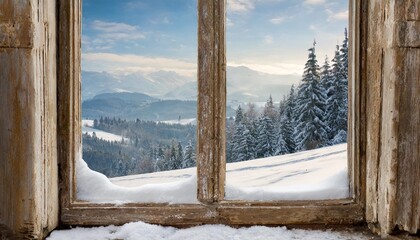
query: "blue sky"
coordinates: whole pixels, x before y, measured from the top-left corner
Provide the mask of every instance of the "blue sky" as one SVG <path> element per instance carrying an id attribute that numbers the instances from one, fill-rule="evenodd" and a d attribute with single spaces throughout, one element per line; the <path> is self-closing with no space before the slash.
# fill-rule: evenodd
<path id="1" fill-rule="evenodd" d="M 83 0 L 82 66 L 84 70 L 97 71 L 105 71 L 124 74 L 138 71 L 146 73 L 160 70 L 175 71 L 182 75 L 194 76 L 196 71 L 197 41 L 197 0 Z M 300 74 L 307 57 L 307 50 L 312 44 L 315 37 L 317 41 L 317 53 L 319 62 L 323 62 L 326 53 L 332 58 L 336 43 L 341 44 L 344 30 L 347 26 L 348 0 L 228 0 L 227 21 L 227 53 L 228 65 L 236 66 L 243 65 L 259 71 L 278 74 Z"/>

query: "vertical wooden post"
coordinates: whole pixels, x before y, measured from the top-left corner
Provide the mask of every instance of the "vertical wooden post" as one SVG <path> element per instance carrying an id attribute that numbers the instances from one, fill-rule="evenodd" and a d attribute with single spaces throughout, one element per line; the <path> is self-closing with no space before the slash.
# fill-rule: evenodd
<path id="1" fill-rule="evenodd" d="M 59 0 L 58 13 L 58 60 L 58 70 L 57 74 L 58 80 L 58 88 L 57 95 L 59 103 L 58 108 L 58 152 L 60 168 L 60 192 L 61 208 L 64 209 L 70 208 L 71 204 L 76 198 L 76 181 L 75 164 L 77 159 L 80 158 L 81 136 L 81 44 L 81 0 Z"/>
<path id="2" fill-rule="evenodd" d="M 367 185 L 366 198 L 366 220 L 374 231 L 383 235 L 393 234 L 398 230 L 417 233 L 420 228 L 420 167 L 419 154 L 420 110 L 419 106 L 420 76 L 419 66 L 420 62 L 420 27 L 419 20 L 420 4 L 416 1 L 391 1 L 371 0 L 368 7 L 369 11 L 368 22 L 366 64 L 364 80 L 367 86 L 366 111 L 366 125 L 367 133 L 366 156 Z"/>
<path id="3" fill-rule="evenodd" d="M 198 7 L 198 99 L 197 128 L 197 148 L 198 200 L 205 203 L 214 202 L 223 199 L 224 195 L 225 173 L 225 140 L 226 108 L 226 69 L 225 46 L 225 0 L 216 0 L 212 1 L 202 0 L 198 0 Z"/>
<path id="4" fill-rule="evenodd" d="M 57 110 L 56 87 L 56 1 L 36 0 L 17 1 L 11 0 L 2 0 L 0 4 L 0 239 L 4 228 L 13 235 L 5 238 L 18 239 L 41 239 L 58 225 L 59 210 L 58 199 L 57 141 L 56 134 Z"/>

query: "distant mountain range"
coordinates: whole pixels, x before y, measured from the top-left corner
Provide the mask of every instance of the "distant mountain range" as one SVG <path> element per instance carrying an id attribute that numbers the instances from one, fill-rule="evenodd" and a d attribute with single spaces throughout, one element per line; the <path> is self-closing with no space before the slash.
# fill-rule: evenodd
<path id="1" fill-rule="evenodd" d="M 82 106 L 82 116 L 86 119 L 100 118 L 102 116 L 113 117 L 125 119 L 136 119 L 156 121 L 160 121 L 186 119 L 196 118 L 197 110 L 197 101 L 187 100 L 162 100 L 140 93 L 116 92 L 118 93 L 106 93 L 97 95 L 91 99 L 83 101 Z M 233 116 L 235 111 L 229 107 L 227 109 L 227 116 Z"/>
<path id="2" fill-rule="evenodd" d="M 82 100 L 92 99 L 97 95 L 105 93 L 132 92 L 142 93 L 157 99 L 196 100 L 197 94 L 197 83 L 195 77 L 186 77 L 170 71 L 161 71 L 148 74 L 144 74 L 139 72 L 122 76 L 120 75 L 114 75 L 104 72 L 92 72 L 82 71 Z M 252 70 L 246 67 L 227 67 L 227 94 L 228 102 L 261 102 L 266 101 L 270 93 L 276 101 L 280 100 L 284 94 L 288 93 L 292 84 L 296 84 L 300 81 L 300 76 L 294 75 L 280 75 L 268 74 Z"/>
<path id="3" fill-rule="evenodd" d="M 92 98 L 99 94 L 105 93 L 126 92 L 134 92 L 143 93 L 153 97 L 162 98 L 169 92 L 180 87 L 189 82 L 193 82 L 195 79 L 182 76 L 176 73 L 177 72 L 163 71 L 155 72 L 150 74 L 134 73 L 122 76 L 120 75 L 115 75 L 105 72 L 92 72 L 82 71 L 82 99 L 87 100 Z"/>
<path id="4" fill-rule="evenodd" d="M 97 118 L 104 116 L 128 119 L 136 119 L 160 121 L 196 118 L 197 108 L 197 82 L 195 78 L 182 76 L 175 72 L 161 71 L 149 74 L 137 73 L 122 76 L 103 72 L 90 72 L 82 71 L 82 114 L 84 118 Z M 274 101 L 279 101 L 283 95 L 288 93 L 291 85 L 299 82 L 299 76 L 291 75 L 280 75 L 268 74 L 252 70 L 246 67 L 227 67 L 227 98 L 228 102 L 227 117 L 232 116 L 237 105 L 249 102 L 264 102 L 268 99 L 269 95 L 273 96 Z"/>

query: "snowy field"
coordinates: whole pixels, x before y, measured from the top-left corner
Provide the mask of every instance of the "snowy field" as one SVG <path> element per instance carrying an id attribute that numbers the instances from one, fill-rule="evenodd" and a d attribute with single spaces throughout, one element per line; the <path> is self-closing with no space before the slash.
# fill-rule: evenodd
<path id="1" fill-rule="evenodd" d="M 184 229 L 178 229 L 171 227 L 165 227 L 138 222 L 132 222 L 119 227 L 113 226 L 90 228 L 76 228 L 69 230 L 55 230 L 46 240 L 99 240 L 110 239 L 133 240 L 297 240 L 358 240 L 379 239 L 371 236 L 366 236 L 361 233 L 348 232 L 344 231 L 332 231 L 289 229 L 285 227 L 278 227 L 272 228 L 261 226 L 255 226 L 247 228 L 234 228 L 223 225 L 208 225 L 200 226 Z"/>
<path id="2" fill-rule="evenodd" d="M 339 145 L 287 155 L 227 164 L 227 176 L 226 199 L 258 200 L 262 201 L 271 200 L 304 200 L 339 199 L 348 197 L 347 157 L 346 144 Z M 105 176 L 89 169 L 83 159 L 77 163 L 78 186 L 78 199 L 96 202 L 108 202 L 121 204 L 127 202 L 156 202 L 179 203 L 197 203 L 196 196 L 196 168 L 127 176 L 109 179 Z"/>
<path id="3" fill-rule="evenodd" d="M 191 118 L 189 119 L 172 120 L 162 121 L 159 122 L 169 124 L 171 125 L 175 124 L 186 125 L 190 124 L 192 125 L 196 125 L 196 118 Z"/>
<path id="4" fill-rule="evenodd" d="M 113 134 L 108 132 L 103 131 L 96 129 L 93 128 L 93 120 L 82 120 L 82 133 L 88 133 L 91 137 L 95 131 L 96 136 L 101 139 L 108 141 L 120 141 L 124 138 L 122 136 Z"/>

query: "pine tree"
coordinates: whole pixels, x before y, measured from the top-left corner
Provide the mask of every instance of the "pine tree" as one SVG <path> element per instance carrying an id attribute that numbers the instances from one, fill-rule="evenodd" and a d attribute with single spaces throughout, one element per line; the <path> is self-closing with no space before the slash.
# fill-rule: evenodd
<path id="1" fill-rule="evenodd" d="M 258 134 L 257 129 L 257 122 L 259 113 L 255 104 L 253 103 L 248 103 L 246 113 L 245 111 L 244 118 L 244 124 L 248 130 L 249 130 L 251 135 L 254 140 L 256 139 Z M 255 142 L 254 145 L 255 147 Z"/>
<path id="2" fill-rule="evenodd" d="M 195 152 L 191 142 L 190 140 L 188 144 L 185 148 L 184 156 L 182 164 L 182 168 L 186 168 L 193 167 L 196 165 L 196 161 Z"/>
<path id="3" fill-rule="evenodd" d="M 332 72 L 332 80 L 327 92 L 328 99 L 327 100 L 327 112 L 326 121 L 330 129 L 329 140 L 330 138 L 330 144 L 339 143 L 337 139 L 334 141 L 335 136 L 340 133 L 340 131 L 347 131 L 347 80 L 345 75 L 343 75 L 343 65 L 342 58 L 340 53 L 339 46 L 337 45 L 333 61 Z M 341 132 L 341 136 L 344 134 Z"/>
<path id="4" fill-rule="evenodd" d="M 342 129 L 341 130 L 345 131 L 347 136 L 347 127 L 348 105 L 348 39 L 347 28 L 345 28 L 344 38 L 343 43 L 340 50 L 340 58 L 342 65 L 341 71 L 343 76 L 343 78 L 341 84 L 343 96 L 343 104 L 341 105 L 340 114 L 345 117 L 345 122 L 342 123 Z M 347 142 L 347 138 L 346 140 L 342 142 Z M 339 133 L 336 134 L 340 134 L 340 131 Z"/>
<path id="5" fill-rule="evenodd" d="M 295 131 L 295 116 L 296 98 L 295 89 L 293 85 L 292 86 L 289 95 L 287 96 L 283 112 L 280 117 L 279 122 L 280 127 L 279 128 L 279 135 L 281 134 L 282 139 L 285 144 L 285 148 L 280 148 L 277 152 L 283 151 L 286 153 L 291 153 L 295 152 L 296 146 L 294 133 Z M 282 146 L 278 145 L 278 148 Z"/>
<path id="6" fill-rule="evenodd" d="M 155 161 L 155 165 L 154 166 L 155 172 L 161 171 L 165 171 L 168 170 L 167 162 L 165 156 L 164 152 L 161 146 L 159 146 L 156 159 Z"/>
<path id="7" fill-rule="evenodd" d="M 178 142 L 177 147 L 176 165 L 176 169 L 178 169 L 182 168 L 182 164 L 184 157 L 184 152 L 182 146 L 180 142 Z"/>
<path id="8" fill-rule="evenodd" d="M 254 143 L 255 141 L 250 132 L 246 127 L 245 125 L 241 124 L 239 124 L 236 129 L 234 138 L 233 147 L 233 161 L 236 162 L 249 160 L 255 158 L 255 150 Z"/>
<path id="9" fill-rule="evenodd" d="M 331 67 L 329 63 L 328 56 L 326 56 L 325 59 L 324 65 L 322 66 L 321 79 L 321 85 L 326 94 L 326 99 L 325 116 L 325 123 L 329 128 L 327 135 L 327 139 L 331 139 L 332 135 L 331 130 L 331 126 L 329 120 L 329 104 L 328 100 L 330 99 L 332 93 L 328 91 L 334 83 L 334 75 L 333 75 Z M 326 144 L 327 146 L 328 144 L 328 140 Z M 332 61 L 334 62 L 335 57 Z"/>
<path id="10" fill-rule="evenodd" d="M 249 102 L 247 105 L 247 108 L 244 115 L 245 115 L 246 124 L 248 125 L 248 123 L 251 124 L 251 123 L 256 121 L 258 117 L 259 114 L 256 105 L 253 103 Z"/>
<path id="11" fill-rule="evenodd" d="M 233 141 L 235 130 L 235 123 L 233 119 L 234 118 L 229 118 L 226 122 L 226 162 L 228 163 L 233 161 Z"/>
<path id="12" fill-rule="evenodd" d="M 244 118 L 244 116 L 241 106 L 239 105 L 236 111 L 235 118 L 235 124 L 237 125 L 243 122 Z"/>
<path id="13" fill-rule="evenodd" d="M 333 81 L 333 77 L 331 67 L 329 63 L 328 56 L 326 56 L 325 59 L 324 65 L 322 66 L 321 77 L 321 84 L 327 94 L 327 98 L 329 97 L 327 92 L 328 90 L 331 86 Z"/>
<path id="14" fill-rule="evenodd" d="M 168 166 L 169 166 L 167 170 L 173 170 L 181 168 L 183 158 L 182 155 L 182 147 L 178 141 L 178 143 L 174 140 L 173 139 L 171 144 L 170 151 Z M 181 154 L 179 154 L 179 151 L 181 151 Z"/>
<path id="15" fill-rule="evenodd" d="M 345 28 L 343 44 L 341 45 L 340 54 L 340 60 L 342 64 L 341 72 L 344 77 L 344 79 L 348 79 L 348 39 L 347 28 Z"/>
<path id="16" fill-rule="evenodd" d="M 282 155 L 288 153 L 289 151 L 287 147 L 287 145 L 284 139 L 282 130 L 280 127 L 279 130 L 276 136 L 277 141 L 276 145 L 276 149 L 274 153 L 274 155 Z"/>
<path id="17" fill-rule="evenodd" d="M 269 117 L 272 121 L 274 124 L 278 118 L 278 113 L 274 105 L 271 94 L 269 97 L 269 98 L 266 103 L 263 111 L 263 115 Z"/>
<path id="18" fill-rule="evenodd" d="M 296 111 L 297 113 L 296 138 L 297 148 L 299 150 L 307 150 L 317 148 L 323 146 L 328 140 L 328 127 L 325 123 L 324 117 L 326 105 L 326 94 L 320 83 L 320 69 L 316 58 L 315 49 L 315 41 L 313 47 L 308 50 L 309 52 L 308 59 L 305 66 L 302 82 L 299 86 L 298 90 L 297 105 Z"/>
<path id="19" fill-rule="evenodd" d="M 255 150 L 257 154 L 257 157 L 266 157 L 273 156 L 276 150 L 277 141 L 276 138 L 274 125 L 272 119 L 264 114 L 263 115 L 258 121 L 257 124 L 257 133 L 258 131 L 256 148 Z"/>

